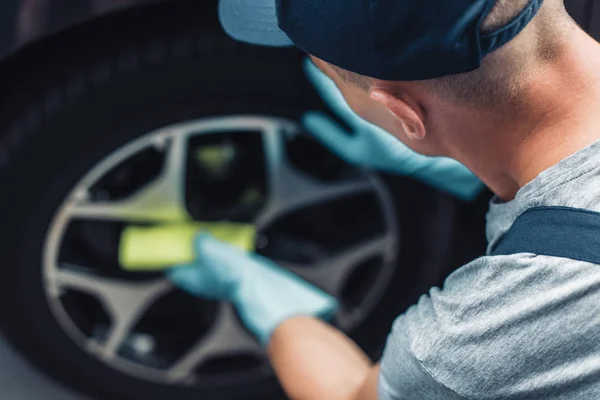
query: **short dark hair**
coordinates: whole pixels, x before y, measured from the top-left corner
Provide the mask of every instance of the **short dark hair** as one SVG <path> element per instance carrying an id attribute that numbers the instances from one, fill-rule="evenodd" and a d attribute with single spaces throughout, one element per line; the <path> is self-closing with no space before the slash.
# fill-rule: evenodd
<path id="1" fill-rule="evenodd" d="M 356 86 L 366 91 L 370 89 L 372 83 L 372 79 L 368 77 L 352 72 L 336 66 L 332 64 L 330 65 L 342 79 L 346 83 Z"/>

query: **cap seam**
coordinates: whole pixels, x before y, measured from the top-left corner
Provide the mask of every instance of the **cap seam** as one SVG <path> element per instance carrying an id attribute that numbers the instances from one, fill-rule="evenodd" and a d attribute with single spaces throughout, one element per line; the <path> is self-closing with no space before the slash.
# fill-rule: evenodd
<path id="1" fill-rule="evenodd" d="M 529 24 L 537 14 L 543 4 L 543 0 L 529 0 L 529 2 L 524 8 L 512 21 L 500 28 L 494 31 L 480 36 L 480 49 L 483 56 L 484 56 L 505 45 L 521 33 Z"/>
<path id="2" fill-rule="evenodd" d="M 484 42 L 485 36 L 482 32 L 482 27 L 491 12 L 494 8 L 497 2 L 496 0 L 489 0 L 485 10 L 482 13 L 476 27 L 475 38 L 476 36 L 479 65 L 481 67 L 481 61 L 484 56 L 485 51 L 484 50 Z"/>
<path id="3" fill-rule="evenodd" d="M 529 14 L 533 12 L 532 10 L 537 3 L 543 3 L 543 0 L 529 0 L 528 4 L 521 11 L 518 15 L 505 25 L 492 32 L 481 35 L 482 38 L 488 38 L 493 36 L 497 36 L 505 32 L 514 28 L 518 25 L 522 25 L 523 19 L 529 16 Z M 539 7 L 536 8 L 539 9 Z"/>

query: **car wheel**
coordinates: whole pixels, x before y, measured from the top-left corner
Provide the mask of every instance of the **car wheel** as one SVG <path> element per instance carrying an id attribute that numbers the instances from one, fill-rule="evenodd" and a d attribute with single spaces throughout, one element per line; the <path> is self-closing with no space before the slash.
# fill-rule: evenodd
<path id="1" fill-rule="evenodd" d="M 161 6 L 135 20 L 138 29 L 97 36 L 93 52 L 70 48 L 70 55 L 49 61 L 45 72 L 18 87 L 14 103 L 1 117 L 4 156 L 0 182 L 6 193 L 1 205 L 10 211 L 0 227 L 4 277 L 0 282 L 3 307 L 2 326 L 11 342 L 46 373 L 90 394 L 110 399 L 219 399 L 280 398 L 281 392 L 261 348 L 243 327 L 231 305 L 196 299 L 174 288 L 161 274 L 125 272 L 118 263 L 118 237 L 125 226 L 192 220 L 245 222 L 257 226 L 257 251 L 335 295 L 343 306 L 333 323 L 354 338 L 374 358 L 380 352 L 393 319 L 420 294 L 443 277 L 455 217 L 454 201 L 407 180 L 386 178 L 345 164 L 303 133 L 298 121 L 305 110 L 323 107 L 301 73 L 301 54 L 286 50 L 260 49 L 231 42 L 219 29 L 214 8 L 190 3 L 176 8 Z"/>

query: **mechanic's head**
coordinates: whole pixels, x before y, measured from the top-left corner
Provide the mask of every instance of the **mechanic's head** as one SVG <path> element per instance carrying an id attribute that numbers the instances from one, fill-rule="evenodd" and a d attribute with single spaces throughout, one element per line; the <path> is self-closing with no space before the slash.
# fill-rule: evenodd
<path id="1" fill-rule="evenodd" d="M 565 41 L 565 33 L 574 23 L 567 14 L 562 0 L 277 0 L 221 0 L 220 13 L 225 29 L 235 38 L 254 43 L 277 46 L 294 44 L 309 53 L 313 62 L 335 82 L 352 108 L 364 118 L 386 129 L 412 148 L 424 154 L 437 155 L 450 155 L 445 142 L 460 132 L 444 119 L 450 112 L 509 116 L 527 106 L 528 77 L 543 70 L 543 66 L 559 56 Z"/>

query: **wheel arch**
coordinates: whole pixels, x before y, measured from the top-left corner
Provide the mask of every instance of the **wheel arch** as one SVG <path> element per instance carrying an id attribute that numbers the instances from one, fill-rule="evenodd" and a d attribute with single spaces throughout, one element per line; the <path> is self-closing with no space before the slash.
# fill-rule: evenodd
<path id="1" fill-rule="evenodd" d="M 35 97 L 40 91 L 51 92 L 54 86 L 76 85 L 78 82 L 64 82 L 69 78 L 64 69 L 66 65 L 83 65 L 96 63 L 99 53 L 116 52 L 126 65 L 129 48 L 157 32 L 171 36 L 183 30 L 191 31 L 199 26 L 209 35 L 213 35 L 224 38 L 218 48 L 211 49 L 211 52 L 225 54 L 238 54 L 246 48 L 276 57 L 280 54 L 301 54 L 294 50 L 273 50 L 242 44 L 227 38 L 218 21 L 217 14 L 217 1 L 171 0 L 156 2 L 110 14 L 46 37 L 21 49 L 0 63 L 0 134 L 0 175 L 5 173 L 20 145 L 26 138 L 30 126 L 38 124 L 43 100 Z"/>
<path id="2" fill-rule="evenodd" d="M 0 49 L 5 52 L 0 61 L 0 99 L 4 98 L 10 89 L 18 85 L 43 66 L 52 66 L 54 60 L 59 53 L 63 58 L 67 52 L 82 52 L 94 50 L 94 44 L 115 40 L 126 35 L 131 35 L 141 28 L 146 30 L 148 26 L 169 25 L 185 14 L 189 16 L 198 15 L 198 21 L 204 24 L 212 20 L 206 16 L 214 15 L 211 28 L 220 29 L 216 16 L 217 0 L 210 0 L 201 2 L 185 0 L 152 0 L 147 3 L 124 7 L 98 14 L 91 14 L 66 23 L 58 28 L 46 32 L 10 49 Z M 135 27 L 130 21 L 136 20 Z M 0 106 L 0 113 L 4 110 Z"/>

